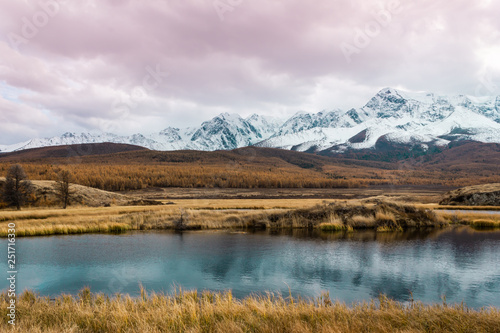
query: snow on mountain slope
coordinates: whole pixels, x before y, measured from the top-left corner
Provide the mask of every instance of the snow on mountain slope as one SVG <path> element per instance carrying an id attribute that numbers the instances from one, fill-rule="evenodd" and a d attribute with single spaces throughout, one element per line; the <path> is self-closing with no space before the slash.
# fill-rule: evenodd
<path id="1" fill-rule="evenodd" d="M 70 145 L 74 144 L 91 143 L 111 142 L 115 142 L 117 136 L 113 134 L 107 133 L 101 133 L 97 134 L 85 133 L 78 134 L 72 133 L 67 132 L 60 136 L 56 137 L 47 138 L 41 139 L 36 138 L 20 143 L 6 146 L 2 146 L 0 149 L 3 152 L 7 152 L 28 149 L 49 146 Z"/>
<path id="2" fill-rule="evenodd" d="M 273 137 L 258 144 L 256 146 L 267 147 L 273 147 L 285 149 L 292 149 L 301 151 L 305 151 L 315 147 L 320 150 L 327 148 L 333 145 L 343 143 L 363 129 L 362 127 L 356 127 L 354 128 L 313 128 L 293 133 Z"/>
<path id="3" fill-rule="evenodd" d="M 59 137 L 32 140 L 12 145 L 0 146 L 0 152 L 5 152 L 47 146 L 105 142 L 124 143 L 137 145 L 156 150 L 211 150 L 232 149 L 251 145 L 308 151 L 317 151 L 333 147 L 337 150 L 373 148 L 380 138 L 401 144 L 444 145 L 451 141 L 464 139 L 485 142 L 500 142 L 500 97 L 446 96 L 423 92 L 408 92 L 391 88 L 383 88 L 362 107 L 345 111 L 340 110 L 324 111 L 317 113 L 298 112 L 287 120 L 282 120 L 255 114 L 244 119 L 236 114 L 224 113 L 202 123 L 199 127 L 179 128 L 168 127 L 158 133 L 146 134 L 139 133 L 129 136 L 122 136 L 106 133 L 91 134 L 87 133 L 66 133 Z"/>
<path id="4" fill-rule="evenodd" d="M 183 129 L 168 127 L 158 133 L 146 134 L 137 133 L 130 136 L 120 136 L 106 133 L 100 134 L 80 133 L 66 133 L 59 137 L 40 139 L 33 139 L 22 143 L 0 147 L 0 152 L 7 152 L 38 147 L 87 143 L 107 142 L 132 144 L 156 150 L 179 150 L 183 149 L 196 150 L 207 150 L 232 149 L 252 145 L 270 137 L 282 122 L 278 119 L 262 116 L 255 114 L 245 119 L 236 114 L 223 113 L 208 121 L 203 122 L 199 128 L 190 127 Z"/>
<path id="5" fill-rule="evenodd" d="M 25 147 L 32 141 L 30 140 L 27 141 L 18 143 L 10 145 L 0 145 L 0 153 L 3 152 L 9 152 L 18 150 L 27 149 L 23 147 Z"/>
<path id="6" fill-rule="evenodd" d="M 351 117 L 341 110 L 328 111 L 330 112 L 323 111 L 316 114 L 311 114 L 303 112 L 299 112 L 286 121 L 273 136 L 281 136 L 305 131 L 316 128 L 338 128 L 351 127 L 357 125 L 357 124 Z"/>
<path id="7" fill-rule="evenodd" d="M 364 106 L 358 109 L 352 109 L 346 112 L 335 111 L 336 122 L 331 122 L 335 128 L 332 132 L 324 129 L 318 132 L 317 128 L 333 126 L 327 124 L 331 116 L 327 117 L 322 112 L 315 115 L 301 113 L 295 115 L 287 121 L 277 133 L 269 139 L 258 144 L 260 146 L 275 147 L 305 151 L 314 146 L 318 150 L 322 150 L 332 146 L 343 145 L 338 149 L 343 150 L 349 148 L 354 149 L 373 148 L 379 138 L 384 137 L 393 142 L 405 144 L 431 143 L 439 145 L 446 145 L 450 140 L 461 139 L 474 140 L 484 142 L 500 142 L 500 97 L 471 97 L 462 95 L 456 96 L 442 96 L 429 93 L 410 93 L 389 88 L 384 88 L 378 93 Z M 353 143 L 352 137 L 363 132 L 362 140 L 356 139 Z M 326 121 L 321 122 L 318 117 Z"/>
<path id="8" fill-rule="evenodd" d="M 256 129 L 257 132 L 260 133 L 260 138 L 263 139 L 268 138 L 274 134 L 277 128 L 278 128 L 282 125 L 284 121 L 278 118 L 273 117 L 269 117 L 256 114 L 253 114 L 245 119 L 246 122 Z"/>
<path id="9" fill-rule="evenodd" d="M 203 122 L 201 126 L 191 137 L 191 141 L 202 150 L 213 150 L 213 147 L 218 147 L 215 149 L 234 149 L 239 147 L 248 146 L 260 140 L 264 139 L 260 130 L 236 114 L 223 113 L 209 121 Z"/>

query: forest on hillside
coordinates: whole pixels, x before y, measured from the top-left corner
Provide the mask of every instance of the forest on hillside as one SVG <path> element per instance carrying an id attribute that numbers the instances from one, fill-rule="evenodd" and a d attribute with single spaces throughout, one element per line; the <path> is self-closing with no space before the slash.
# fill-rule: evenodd
<path id="1" fill-rule="evenodd" d="M 129 151 L 106 154 L 104 152 L 123 148 L 110 144 L 88 145 L 84 151 L 77 146 L 48 147 L 0 155 L 0 177 L 5 175 L 12 164 L 21 163 L 29 178 L 35 180 L 57 180 L 59 172 L 64 169 L 70 172 L 75 183 L 100 189 L 114 191 L 136 190 L 152 187 L 215 188 L 345 188 L 364 187 L 374 185 L 440 185 L 461 187 L 469 185 L 500 182 L 500 145 L 470 143 L 421 158 L 389 162 L 339 157 L 328 157 L 299 152 L 276 149 L 248 147 L 231 151 L 200 152 L 196 151 L 181 151 L 163 152 L 146 150 L 138 151 Z"/>
<path id="2" fill-rule="evenodd" d="M 294 165 L 286 166 L 271 166 L 251 164 L 218 164 L 204 165 L 189 163 L 176 163 L 144 165 L 136 164 L 99 164 L 91 163 L 69 164 L 48 164 L 24 163 L 23 167 L 30 179 L 43 180 L 57 180 L 61 169 L 71 172 L 73 181 L 78 184 L 111 191 L 120 191 L 141 189 L 149 187 L 180 187 L 191 188 L 196 187 L 217 188 L 349 188 L 388 184 L 399 185 L 434 185 L 463 186 L 475 184 L 500 182 L 500 175 L 492 173 L 483 172 L 472 177 L 469 173 L 462 171 L 452 173 L 441 171 L 404 168 L 393 170 L 376 169 L 352 166 L 327 165 L 319 169 L 305 169 Z M 11 164 L 7 163 L 0 163 L 0 174 L 4 176 Z"/>

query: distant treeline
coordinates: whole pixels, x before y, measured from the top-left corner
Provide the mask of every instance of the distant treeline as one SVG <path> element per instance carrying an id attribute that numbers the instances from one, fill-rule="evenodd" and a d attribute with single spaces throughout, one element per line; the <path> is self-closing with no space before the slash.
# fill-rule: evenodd
<path id="1" fill-rule="evenodd" d="M 23 163 L 24 170 L 30 179 L 45 180 L 57 180 L 61 167 L 71 172 L 74 183 L 110 191 L 120 191 L 141 189 L 150 187 L 217 188 L 349 188 L 388 184 L 401 185 L 425 185 L 432 184 L 437 185 L 460 186 L 482 183 L 500 182 L 500 176 L 494 172 L 477 172 L 473 178 L 468 172 L 454 172 L 403 168 L 398 170 L 385 170 L 355 166 L 337 165 L 324 165 L 319 168 L 302 168 L 295 165 L 285 164 L 271 165 L 263 163 L 229 163 L 203 165 L 198 163 L 162 163 L 145 165 L 141 164 L 118 164 L 94 163 L 61 164 L 49 164 Z M 4 174 L 11 164 L 0 163 L 0 174 Z"/>
<path id="2" fill-rule="evenodd" d="M 331 179 L 328 175 L 308 170 L 285 168 L 263 168 L 259 169 L 254 166 L 230 165 L 210 166 L 188 165 L 110 165 L 77 164 L 64 166 L 65 169 L 71 170 L 75 183 L 105 190 L 114 191 L 134 190 L 150 187 L 180 187 L 191 188 L 195 187 L 244 188 L 339 188 L 358 187 L 364 185 L 359 181 L 344 179 Z M 31 179 L 46 180 L 57 180 L 59 166 L 55 165 L 35 164 L 23 164 L 24 169 Z M 9 166 L 0 164 L 0 172 L 2 172 Z"/>

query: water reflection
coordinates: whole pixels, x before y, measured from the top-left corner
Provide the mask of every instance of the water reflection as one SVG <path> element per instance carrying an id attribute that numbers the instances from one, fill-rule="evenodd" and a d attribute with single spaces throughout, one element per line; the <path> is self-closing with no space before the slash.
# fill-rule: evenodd
<path id="1" fill-rule="evenodd" d="M 427 302 L 440 302 L 443 295 L 452 303 L 464 301 L 471 307 L 492 305 L 500 307 L 500 232 L 478 232 L 466 227 L 387 233 L 364 232 L 344 233 L 327 233 L 306 230 L 260 231 L 246 233 L 202 232 L 172 233 L 168 232 L 130 233 L 122 235 L 88 235 L 18 239 L 19 289 L 32 288 L 44 295 L 55 295 L 63 292 L 76 294 L 83 286 L 90 286 L 92 290 L 108 293 L 126 292 L 137 296 L 139 281 L 149 290 L 170 292 L 174 282 L 188 288 L 219 290 L 232 289 L 235 296 L 240 297 L 256 292 L 279 291 L 286 295 L 290 286 L 293 293 L 305 296 L 316 296 L 322 291 L 328 290 L 332 296 L 348 303 L 377 297 L 381 292 L 400 301 L 408 300 L 412 291 L 415 299 Z M 0 255 L 6 257 L 6 240 L 0 240 Z M 0 281 L 0 288 L 7 288 L 6 279 Z"/>

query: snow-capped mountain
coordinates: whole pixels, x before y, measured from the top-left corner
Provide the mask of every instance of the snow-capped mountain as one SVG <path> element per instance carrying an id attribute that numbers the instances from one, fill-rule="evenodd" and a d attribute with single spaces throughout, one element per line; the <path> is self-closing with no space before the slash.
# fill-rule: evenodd
<path id="1" fill-rule="evenodd" d="M 398 144 L 423 144 L 444 145 L 453 140 L 465 139 L 483 142 L 500 142 L 500 97 L 483 97 L 479 98 L 467 96 L 441 96 L 430 93 L 409 93 L 385 87 L 361 108 L 350 110 L 346 112 L 338 111 L 313 115 L 305 114 L 297 114 L 285 123 L 275 135 L 257 145 L 259 146 L 301 150 L 302 151 L 311 150 L 318 151 L 334 147 L 335 151 L 341 152 L 347 149 L 373 148 L 381 137 Z M 318 122 L 314 116 L 322 118 L 323 122 Z"/>
<path id="2" fill-rule="evenodd" d="M 500 143 L 500 97 L 444 96 L 428 93 L 411 93 L 390 88 L 385 88 L 380 91 L 361 108 L 354 108 L 346 111 L 340 110 L 324 111 L 317 113 L 298 112 L 286 121 L 254 114 L 244 119 L 236 114 L 224 113 L 202 123 L 199 127 L 179 128 L 169 127 L 158 133 L 121 136 L 108 133 L 90 134 L 66 133 L 59 137 L 32 140 L 8 146 L 0 146 L 0 152 L 6 152 L 46 146 L 107 142 L 134 144 L 156 150 L 227 150 L 252 145 L 306 151 L 316 151 L 327 150 L 341 152 L 350 149 L 374 148 L 380 139 L 403 145 L 420 145 L 425 148 L 430 145 L 445 145 L 454 140 L 469 140 Z"/>
<path id="3" fill-rule="evenodd" d="M 61 136 L 42 139 L 34 139 L 8 146 L 0 146 L 0 152 L 8 152 L 26 149 L 49 146 L 107 142 L 131 144 L 141 146 L 155 150 L 179 150 L 183 149 L 194 150 L 227 150 L 252 145 L 270 137 L 282 122 L 274 118 L 255 114 L 245 119 L 236 114 L 223 113 L 208 121 L 203 122 L 199 128 L 191 127 L 182 129 L 169 127 L 157 133 L 143 134 L 138 133 L 130 136 L 120 136 L 109 133 L 100 133 L 96 134 L 86 133 L 66 133 Z"/>
<path id="4" fill-rule="evenodd" d="M 116 142 L 118 136 L 113 134 L 107 133 L 99 133 L 95 134 L 87 133 L 83 133 L 79 134 L 67 132 L 60 136 L 56 137 L 39 139 L 37 138 L 11 145 L 0 145 L 0 152 L 8 152 L 21 150 L 41 147 L 50 146 L 68 145 L 72 144 L 89 143 Z"/>

